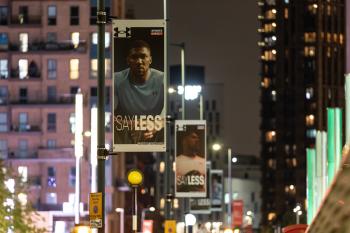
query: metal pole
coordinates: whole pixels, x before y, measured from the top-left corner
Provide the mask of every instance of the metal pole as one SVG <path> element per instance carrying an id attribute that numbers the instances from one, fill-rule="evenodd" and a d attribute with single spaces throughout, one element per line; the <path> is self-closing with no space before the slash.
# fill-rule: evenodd
<path id="1" fill-rule="evenodd" d="M 124 233 L 124 208 L 120 213 L 120 233 Z"/>
<path id="2" fill-rule="evenodd" d="M 181 97 L 182 114 L 182 118 L 184 121 L 185 117 L 185 44 L 184 42 L 180 44 L 181 48 L 181 83 L 183 90 L 182 99 Z"/>
<path id="3" fill-rule="evenodd" d="M 203 112 L 204 114 L 203 107 L 203 96 L 201 92 L 199 97 L 200 99 L 200 120 L 203 120 Z"/>
<path id="4" fill-rule="evenodd" d="M 97 149 L 98 164 L 97 169 L 98 191 L 102 193 L 102 227 L 98 229 L 98 233 L 105 233 L 105 161 L 107 157 L 105 146 L 105 32 L 106 16 L 104 0 L 97 0 L 97 20 L 98 42 L 98 49 L 97 53 L 98 63 L 98 92 L 97 90 L 98 102 L 97 106 L 98 108 L 98 126 Z"/>
<path id="5" fill-rule="evenodd" d="M 132 222 L 132 229 L 134 233 L 137 233 L 137 187 L 133 187 L 133 205 Z"/>
<path id="6" fill-rule="evenodd" d="M 228 185 L 229 197 L 228 210 L 228 214 L 227 223 L 229 228 L 232 228 L 232 210 L 231 206 L 232 198 L 232 184 L 231 167 L 231 162 L 232 164 L 231 158 L 231 148 L 228 148 L 228 153 L 227 151 L 228 159 Z"/>

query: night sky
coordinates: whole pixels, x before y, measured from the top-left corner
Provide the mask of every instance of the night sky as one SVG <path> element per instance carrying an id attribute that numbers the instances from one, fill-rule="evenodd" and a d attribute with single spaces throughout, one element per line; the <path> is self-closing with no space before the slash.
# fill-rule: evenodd
<path id="1" fill-rule="evenodd" d="M 257 45 L 259 38 L 257 30 L 258 26 L 258 7 L 256 1 L 249 0 L 245 1 L 231 0 L 168 0 L 168 10 L 170 43 L 186 42 L 186 63 L 194 65 L 205 65 L 206 83 L 224 83 L 224 103 L 225 107 L 224 126 L 225 146 L 231 146 L 233 153 L 259 155 L 259 140 L 260 108 L 259 99 L 260 93 L 259 88 L 260 84 L 259 73 L 259 49 Z M 126 0 L 126 7 L 134 9 L 135 19 L 155 19 L 163 18 L 163 0 Z M 179 49 L 169 47 L 169 65 L 179 64 L 180 58 Z"/>

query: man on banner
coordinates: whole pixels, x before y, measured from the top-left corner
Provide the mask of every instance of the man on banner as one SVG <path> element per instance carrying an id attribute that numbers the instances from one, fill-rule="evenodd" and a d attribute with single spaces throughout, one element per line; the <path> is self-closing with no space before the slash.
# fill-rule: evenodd
<path id="1" fill-rule="evenodd" d="M 164 76 L 163 72 L 150 67 L 152 63 L 151 48 L 149 44 L 143 40 L 136 40 L 131 43 L 126 60 L 129 67 L 114 74 L 115 102 L 114 118 L 115 126 L 115 135 L 117 143 L 126 144 L 132 144 L 154 142 L 164 142 L 164 137 L 162 112 L 164 108 Z"/>
<path id="2" fill-rule="evenodd" d="M 206 163 L 205 156 L 201 150 L 202 144 L 201 146 L 200 133 L 197 125 L 186 125 L 184 131 L 182 131 L 181 138 L 179 134 L 179 142 L 181 143 L 182 151 L 177 155 L 176 160 L 176 172 L 177 192 L 189 192 L 194 191 L 196 192 L 205 190 L 206 180 L 205 182 L 206 167 Z"/>

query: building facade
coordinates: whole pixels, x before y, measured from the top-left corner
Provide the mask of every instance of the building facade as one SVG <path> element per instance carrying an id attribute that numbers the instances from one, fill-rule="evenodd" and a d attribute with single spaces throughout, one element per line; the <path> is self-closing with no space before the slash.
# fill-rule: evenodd
<path id="1" fill-rule="evenodd" d="M 305 205 L 306 191 L 306 148 L 315 148 L 316 130 L 327 130 L 327 107 L 344 107 L 345 42 L 345 1 L 341 0 L 332 1 L 310 0 L 295 1 L 291 0 L 259 0 L 260 12 L 259 16 L 261 40 L 258 44 L 261 49 L 261 100 L 261 126 L 262 190 L 262 218 L 263 224 L 282 224 L 298 203 L 303 207 L 303 214 L 307 210 Z"/>
<path id="2" fill-rule="evenodd" d="M 41 0 L 27 1 L 23 0 L 15 1 L 0 0 L 0 119 L 1 123 L 0 136 L 0 156 L 15 172 L 19 172 L 26 178 L 29 185 L 28 199 L 32 202 L 36 210 L 53 213 L 49 229 L 53 232 L 69 232 L 70 228 L 74 222 L 74 215 L 71 210 L 74 198 L 76 177 L 75 172 L 74 139 L 75 121 L 82 120 L 75 118 L 74 98 L 79 89 L 84 96 L 83 119 L 83 132 L 90 131 L 90 110 L 97 102 L 97 35 L 96 16 L 97 2 L 93 0 L 73 1 L 49 1 Z M 81 220 L 89 220 L 85 217 L 88 206 L 91 179 L 90 174 L 90 138 L 84 137 L 84 155 L 81 162 L 81 193 L 80 198 L 83 208 Z M 107 25 L 106 30 L 106 135 L 106 143 L 111 143 L 111 84 L 111 27 Z M 117 159 L 108 160 L 106 167 L 106 198 L 107 212 L 113 213 L 117 203 L 121 202 L 119 197 L 113 199 L 114 185 L 113 176 L 116 171 L 120 172 L 120 168 L 112 169 Z M 124 17 L 124 2 L 120 0 L 106 1 L 106 10 L 109 15 Z"/>

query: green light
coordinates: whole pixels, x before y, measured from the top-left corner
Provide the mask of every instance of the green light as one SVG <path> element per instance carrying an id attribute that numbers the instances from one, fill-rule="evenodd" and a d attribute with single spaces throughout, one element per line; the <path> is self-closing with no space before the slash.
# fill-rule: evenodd
<path id="1" fill-rule="evenodd" d="M 335 116 L 335 112 L 333 108 L 327 108 L 327 118 L 328 116 L 327 123 L 328 124 L 327 131 L 327 140 L 328 144 L 327 159 L 328 180 L 327 185 L 328 187 L 330 185 L 334 177 L 335 173 L 335 133 L 334 128 Z"/>
<path id="2" fill-rule="evenodd" d="M 307 160 L 307 208 L 307 220 L 308 224 L 310 224 L 314 216 L 316 207 L 314 204 L 314 180 L 316 171 L 316 167 L 315 163 L 316 153 L 315 149 L 306 148 Z"/>

